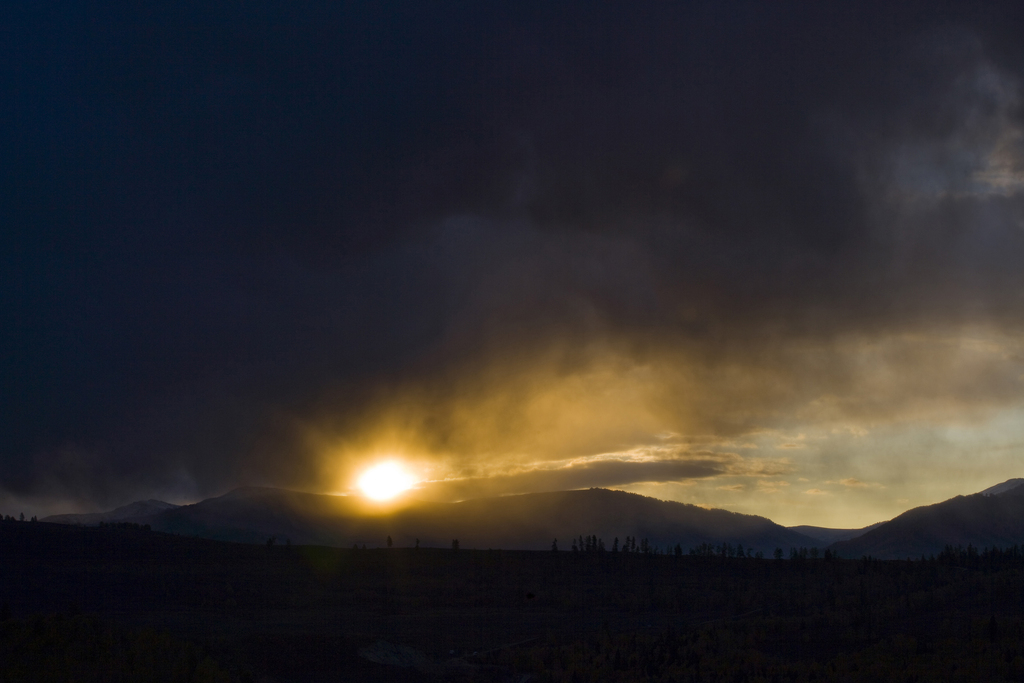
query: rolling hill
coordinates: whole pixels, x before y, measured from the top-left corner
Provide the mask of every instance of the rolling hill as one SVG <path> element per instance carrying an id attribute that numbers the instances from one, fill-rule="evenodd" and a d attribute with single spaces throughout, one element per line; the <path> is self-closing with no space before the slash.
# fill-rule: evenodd
<path id="1" fill-rule="evenodd" d="M 247 487 L 191 505 L 177 506 L 157 500 L 140 501 L 108 512 L 49 516 L 42 521 L 93 526 L 105 522 L 149 524 L 154 530 L 225 541 L 261 544 L 269 539 L 306 545 L 379 547 L 389 535 L 397 546 L 449 547 L 456 538 L 464 548 L 547 550 L 556 538 L 561 550 L 568 550 L 578 536 L 598 536 L 610 551 L 614 539 L 645 539 L 664 550 L 680 544 L 684 550 L 706 543 L 717 545 L 726 542 L 770 555 L 775 548 L 828 546 L 841 557 L 872 556 L 883 560 L 937 554 L 946 546 L 1005 547 L 1024 543 L 1024 479 L 1011 479 L 981 492 L 910 510 L 889 521 L 858 529 L 834 529 L 810 526 L 783 527 L 765 518 L 655 499 L 620 491 L 593 489 L 475 499 L 456 503 L 413 502 L 392 510 L 368 507 L 362 498 L 304 493 L 280 489 Z"/>
<path id="2" fill-rule="evenodd" d="M 575 537 L 597 535 L 610 551 L 614 537 L 624 541 L 628 535 L 665 549 L 680 543 L 684 550 L 705 543 L 718 544 L 726 542 L 770 554 L 776 548 L 822 545 L 810 537 L 781 526 L 765 518 L 650 498 L 625 492 L 600 489 L 531 494 L 470 500 L 457 503 L 416 502 L 391 512 L 368 511 L 360 498 L 303 493 L 271 488 L 244 488 L 197 503 L 120 520 L 150 525 L 155 530 L 227 541 L 261 543 L 272 537 L 281 542 L 349 547 L 354 545 L 381 546 L 389 535 L 398 546 L 449 547 L 454 539 L 459 539 L 461 547 L 546 550 L 556 538 L 560 549 L 568 551 Z M 89 524 L 79 516 L 64 515 L 44 520 Z"/>
<path id="3" fill-rule="evenodd" d="M 73 524 L 87 526 L 92 526 L 103 523 L 133 521 L 139 518 L 147 517 L 178 508 L 180 506 L 158 500 L 151 499 L 144 501 L 138 501 L 107 512 L 76 514 L 63 514 L 46 517 L 41 521 L 63 524 Z"/>
<path id="4" fill-rule="evenodd" d="M 1021 480 L 1011 480 L 980 493 L 957 497 L 932 505 L 912 509 L 856 538 L 835 543 L 830 548 L 842 557 L 870 556 L 882 559 L 916 558 L 941 552 L 946 546 L 1005 547 L 1024 544 L 1024 487 Z"/>

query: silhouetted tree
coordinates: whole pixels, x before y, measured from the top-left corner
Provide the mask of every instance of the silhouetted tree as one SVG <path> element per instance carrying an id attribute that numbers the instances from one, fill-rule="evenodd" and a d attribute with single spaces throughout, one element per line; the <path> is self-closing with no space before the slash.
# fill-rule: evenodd
<path id="1" fill-rule="evenodd" d="M 18 520 L 23 522 L 25 519 L 24 513 L 21 513 Z"/>
<path id="2" fill-rule="evenodd" d="M 389 534 L 386 539 L 386 543 L 388 548 L 392 548 L 393 543 L 392 539 Z"/>
<path id="3" fill-rule="evenodd" d="M 276 543 L 276 537 L 271 536 L 273 537 L 268 538 L 266 544 L 268 548 L 272 546 Z"/>
<path id="4" fill-rule="evenodd" d="M 615 537 L 613 542 L 612 551 L 613 553 L 617 553 L 619 550 L 619 541 L 618 537 Z"/>
<path id="5" fill-rule="evenodd" d="M 455 551 L 459 550 L 459 543 L 458 539 L 453 539 L 452 542 L 452 550 Z"/>
<path id="6" fill-rule="evenodd" d="M 420 544 L 420 540 L 417 538 L 415 541 L 415 549 L 419 549 Z"/>
<path id="7" fill-rule="evenodd" d="M 557 539 L 552 540 L 551 549 L 552 552 L 558 552 Z"/>
<path id="8" fill-rule="evenodd" d="M 780 548 L 776 548 L 773 554 L 774 558 L 777 560 L 782 560 L 783 558 L 783 550 Z"/>

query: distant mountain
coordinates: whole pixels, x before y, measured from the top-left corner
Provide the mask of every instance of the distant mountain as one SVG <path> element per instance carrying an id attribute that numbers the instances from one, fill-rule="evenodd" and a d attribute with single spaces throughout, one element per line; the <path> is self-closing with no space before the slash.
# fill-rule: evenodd
<path id="1" fill-rule="evenodd" d="M 448 547 L 455 538 L 464 548 L 548 549 L 555 538 L 561 550 L 569 550 L 575 537 L 597 535 L 610 551 L 615 536 L 623 542 L 628 535 L 666 549 L 680 543 L 685 550 L 703 543 L 732 543 L 770 554 L 776 548 L 820 545 L 814 539 L 760 517 L 659 500 L 625 492 L 600 489 L 546 493 L 479 499 L 450 504 L 417 502 L 389 513 L 367 512 L 365 503 L 359 498 L 302 493 L 271 488 L 245 488 L 194 504 L 136 517 L 129 521 L 149 524 L 156 530 L 228 541 L 260 543 L 271 537 L 298 544 L 315 544 L 348 547 L 355 543 L 369 547 L 382 546 L 389 535 L 398 546 L 413 546 L 418 539 L 423 546 Z"/>
<path id="2" fill-rule="evenodd" d="M 988 488 L 980 492 L 980 494 L 988 496 L 1001 494 L 1016 488 L 1024 484 L 1024 478 L 1014 478 L 1002 483 Z"/>
<path id="3" fill-rule="evenodd" d="M 88 526 L 95 526 L 101 523 L 134 521 L 138 518 L 149 517 L 166 511 L 175 509 L 180 506 L 158 500 L 151 499 L 144 501 L 138 501 L 107 512 L 78 514 L 64 514 L 49 516 L 40 521 L 55 523 Z"/>
<path id="4" fill-rule="evenodd" d="M 1005 547 L 1024 543 L 1024 487 L 1017 485 L 1007 486 L 1012 482 L 1021 480 L 1011 480 L 979 493 L 967 496 L 959 496 L 937 504 L 912 509 L 856 538 L 835 543 L 830 548 L 842 557 L 860 557 L 866 555 L 882 559 L 893 559 L 938 554 L 947 544 L 966 546 L 971 544 L 979 548 L 998 546 Z"/>
<path id="5" fill-rule="evenodd" d="M 783 527 L 765 518 L 650 498 L 625 492 L 602 489 L 531 494 L 444 503 L 415 502 L 387 513 L 369 508 L 361 498 L 312 494 L 269 488 L 244 488 L 191 505 L 179 506 L 157 500 L 139 501 L 105 513 L 54 515 L 41 521 L 94 526 L 106 521 L 148 524 L 156 530 L 219 540 L 261 544 L 273 536 L 282 542 L 348 547 L 354 544 L 380 547 L 389 535 L 398 546 L 448 547 L 457 538 L 463 548 L 548 549 L 555 538 L 565 551 L 576 537 L 595 535 L 604 540 L 608 550 L 617 536 L 622 544 L 629 535 L 665 549 L 679 544 L 684 548 L 726 542 L 770 554 L 776 548 L 827 546 L 842 557 L 902 558 L 936 554 L 947 545 L 1006 546 L 1024 543 L 1024 479 L 1012 479 L 980 492 L 913 509 L 891 520 L 859 529 L 835 529 L 809 526 Z"/>
<path id="6" fill-rule="evenodd" d="M 790 530 L 798 532 L 818 541 L 820 545 L 829 545 L 833 543 L 858 537 L 871 530 L 885 523 L 886 522 L 879 522 L 863 528 L 855 529 L 840 529 L 819 527 L 804 525 L 788 527 Z"/>

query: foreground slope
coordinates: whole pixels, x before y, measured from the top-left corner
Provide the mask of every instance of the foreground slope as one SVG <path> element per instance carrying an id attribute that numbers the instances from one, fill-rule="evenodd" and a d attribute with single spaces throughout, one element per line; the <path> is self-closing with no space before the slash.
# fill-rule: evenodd
<path id="1" fill-rule="evenodd" d="M 382 546 L 389 535 L 397 546 L 450 546 L 454 538 L 465 548 L 548 549 L 556 538 L 561 550 L 569 550 L 575 537 L 597 535 L 610 551 L 614 538 L 634 537 L 665 549 L 680 544 L 684 550 L 705 543 L 718 544 L 726 542 L 770 554 L 776 548 L 820 545 L 815 540 L 760 517 L 654 499 L 626 492 L 595 489 L 488 498 L 452 503 L 415 502 L 393 511 L 373 510 L 358 498 L 312 494 L 267 488 L 245 488 L 195 504 L 126 520 L 149 525 L 156 530 L 220 540 L 260 543 L 273 537 L 282 542 L 349 547 L 353 545 Z"/>
<path id="2" fill-rule="evenodd" d="M 870 556 L 882 559 L 895 559 L 937 554 L 946 546 L 1005 547 L 1024 544 L 1024 486 L 1018 485 L 1006 488 L 1001 485 L 973 495 L 959 496 L 937 504 L 915 508 L 856 538 L 835 543 L 830 547 L 842 557 Z"/>
<path id="3" fill-rule="evenodd" d="M 119 680 L 226 680 L 196 673 L 197 656 L 177 670 L 146 677 L 139 670 L 179 661 L 167 648 L 154 648 L 167 631 L 175 642 L 190 641 L 247 682 L 309 683 L 315 681 L 506 683 L 513 681 L 769 681 L 1022 681 L 1020 584 L 1024 562 L 1019 552 L 970 556 L 952 553 L 928 562 L 887 562 L 801 558 L 791 560 L 653 556 L 629 554 L 391 548 L 374 550 L 228 543 L 156 532 L 132 526 L 89 527 L 0 520 L 0 608 L 0 681 L 73 680 L 49 670 L 54 661 L 76 667 L 74 680 L 116 680 L 102 662 L 132 669 Z"/>

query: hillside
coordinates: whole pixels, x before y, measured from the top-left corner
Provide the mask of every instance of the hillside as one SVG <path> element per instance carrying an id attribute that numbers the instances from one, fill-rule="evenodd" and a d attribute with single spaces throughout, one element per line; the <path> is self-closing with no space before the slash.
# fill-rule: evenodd
<path id="1" fill-rule="evenodd" d="M 615 537 L 624 542 L 627 535 L 665 549 L 680 544 L 685 550 L 703 543 L 719 544 L 725 541 L 770 554 L 774 549 L 818 545 L 815 540 L 760 517 L 664 501 L 624 492 L 596 489 L 477 499 L 452 504 L 417 502 L 389 513 L 368 512 L 360 499 L 263 488 L 244 488 L 199 503 L 123 520 L 149 525 L 156 530 L 219 540 L 260 543 L 272 537 L 284 542 L 350 547 L 354 544 L 380 547 L 390 535 L 397 546 L 449 547 L 455 538 L 463 548 L 548 549 L 556 538 L 561 550 L 569 550 L 574 537 L 596 535 L 610 551 Z M 61 516 L 65 523 L 77 523 L 69 516 Z"/>
<path id="2" fill-rule="evenodd" d="M 838 542 L 830 548 L 841 556 L 854 558 L 866 555 L 882 559 L 895 559 L 940 553 L 945 546 L 1005 547 L 1024 544 L 1024 487 L 1018 486 L 1001 489 L 994 487 L 983 492 L 967 496 L 959 496 L 937 504 L 915 508 L 854 539 Z M 1002 493 L 988 493 L 993 490 L 1002 490 Z"/>
<path id="3" fill-rule="evenodd" d="M 862 528 L 852 529 L 843 529 L 831 528 L 803 525 L 788 527 L 789 529 L 810 537 L 823 545 L 828 545 L 840 541 L 849 540 L 860 536 L 884 523 L 885 522 L 879 522 Z"/>
<path id="4" fill-rule="evenodd" d="M 894 559 L 936 554 L 947 545 L 1008 546 L 1024 543 L 1024 487 L 1021 479 L 1012 479 L 981 492 L 910 510 L 890 521 L 858 529 L 834 529 L 810 526 L 785 528 L 765 518 L 656 499 L 620 491 L 597 489 L 528 494 L 444 503 L 415 501 L 389 511 L 367 505 L 362 498 L 304 493 L 272 488 L 243 488 L 192 505 L 178 506 L 149 499 L 103 513 L 52 516 L 43 521 L 89 526 L 105 522 L 129 522 L 150 525 L 154 530 L 225 541 L 263 543 L 272 537 L 281 543 L 381 547 L 389 535 L 397 547 L 449 547 L 455 538 L 463 548 L 547 550 L 556 538 L 561 551 L 570 549 L 574 538 L 596 536 L 611 550 L 615 537 L 623 544 L 628 536 L 666 550 L 680 544 L 685 551 L 705 543 L 716 545 L 726 542 L 769 555 L 777 548 L 828 546 L 843 557 L 869 556 Z"/>
<path id="5" fill-rule="evenodd" d="M 132 521 L 139 518 L 147 517 L 180 507 L 173 504 L 157 500 L 152 499 L 144 501 L 138 501 L 107 512 L 76 514 L 63 514 L 46 517 L 40 521 L 61 524 L 72 524 L 86 526 L 92 526 L 103 523 Z"/>

